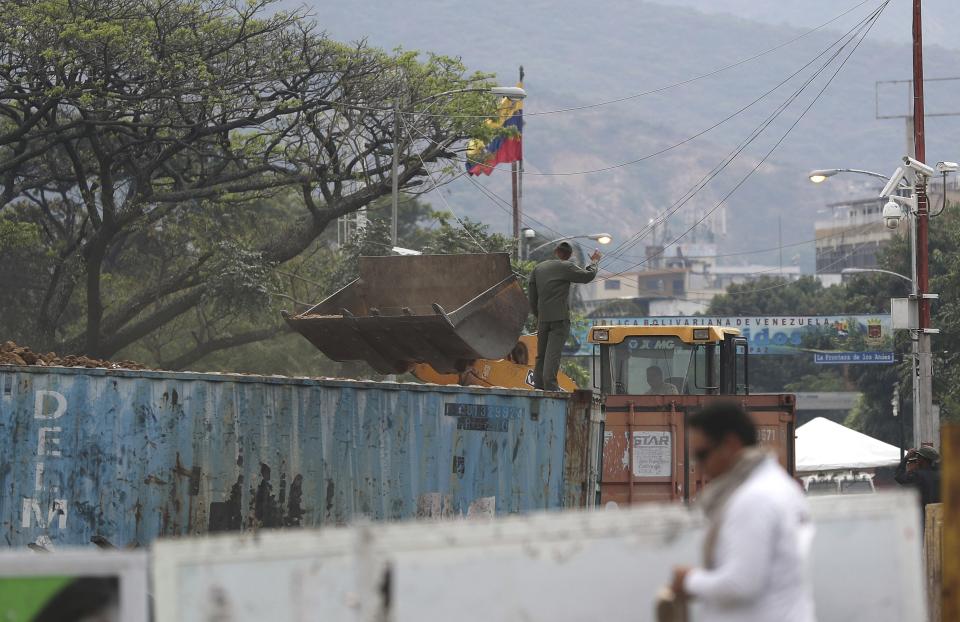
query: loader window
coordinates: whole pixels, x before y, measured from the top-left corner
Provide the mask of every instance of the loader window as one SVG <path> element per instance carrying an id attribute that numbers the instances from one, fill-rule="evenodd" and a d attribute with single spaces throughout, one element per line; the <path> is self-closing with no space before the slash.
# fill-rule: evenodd
<path id="1" fill-rule="evenodd" d="M 694 374 L 702 376 L 706 368 L 704 357 L 705 350 L 683 342 L 677 337 L 628 337 L 622 343 L 603 347 L 606 358 L 604 389 L 613 394 L 639 395 L 644 394 L 702 394 L 707 384 L 703 378 L 695 379 Z M 694 357 L 699 357 L 695 363 Z"/>

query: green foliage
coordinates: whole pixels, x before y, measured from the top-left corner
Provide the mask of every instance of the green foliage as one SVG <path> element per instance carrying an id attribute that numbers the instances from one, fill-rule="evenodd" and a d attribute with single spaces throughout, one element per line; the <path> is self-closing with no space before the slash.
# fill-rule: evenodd
<path id="1" fill-rule="evenodd" d="M 889 418 L 889 402 L 893 384 L 891 378 L 900 372 L 893 366 L 832 366 L 829 370 L 813 363 L 810 353 L 793 356 L 753 356 L 750 372 L 751 390 L 757 392 L 857 391 L 865 393 L 858 410 L 861 414 L 854 418 L 860 430 L 890 442 L 897 442 L 898 430 L 883 418 Z M 853 315 L 889 312 L 889 296 L 870 279 L 854 279 L 848 284 L 826 287 L 813 277 L 807 277 L 791 282 L 782 279 L 765 277 L 760 280 L 730 287 L 726 294 L 715 297 L 708 309 L 708 315 Z M 865 336 L 854 331 L 842 338 L 835 330 L 826 328 L 805 333 L 802 347 L 807 350 L 836 350 L 859 351 L 866 350 Z M 892 350 L 896 345 L 891 342 L 886 345 Z M 899 344 L 899 351 L 903 352 L 904 344 Z"/>
<path id="2" fill-rule="evenodd" d="M 836 315 L 886 312 L 889 302 L 884 306 L 880 306 L 864 292 L 853 290 L 844 286 L 825 287 L 813 276 L 804 276 L 794 282 L 777 277 L 762 277 L 757 280 L 730 286 L 725 294 L 716 296 L 709 305 L 706 315 Z"/>
<path id="3" fill-rule="evenodd" d="M 816 374 L 805 374 L 797 380 L 784 384 L 784 390 L 788 392 L 822 392 L 845 391 L 849 389 L 841 377 L 835 374 L 827 372 L 821 372 Z"/>
<path id="4" fill-rule="evenodd" d="M 960 259 L 956 250 L 960 247 L 960 205 L 952 202 L 942 214 L 930 220 L 930 291 L 940 293 L 940 299 L 932 303 L 932 324 L 942 332 L 932 338 L 932 349 L 934 353 L 934 401 L 941 405 L 941 414 L 945 420 L 960 421 Z"/>
<path id="5" fill-rule="evenodd" d="M 957 420 L 960 413 L 960 368 L 957 364 L 960 345 L 960 265 L 956 250 L 960 242 L 960 215 L 957 204 L 950 204 L 942 214 L 931 218 L 929 230 L 930 290 L 941 295 L 932 305 L 932 324 L 942 332 L 932 339 L 934 374 L 933 391 L 935 404 L 940 404 L 942 420 Z M 903 355 L 903 362 L 896 366 L 884 366 L 880 369 L 854 371 L 854 380 L 865 396 L 847 422 L 859 430 L 891 442 L 897 442 L 901 422 L 891 416 L 891 402 L 893 387 L 899 383 L 902 404 L 901 413 L 908 441 L 912 436 L 912 404 L 913 378 L 909 336 L 901 333 L 896 339 L 896 350 Z M 871 293 L 877 301 L 889 301 L 889 297 L 903 297 L 908 293 L 902 280 L 878 274 L 858 277 L 849 284 Z M 883 251 L 879 267 L 903 274 L 910 274 L 911 266 L 909 240 L 899 237 Z"/>
<path id="6" fill-rule="evenodd" d="M 561 360 L 561 371 L 567 374 L 577 385 L 581 389 L 590 388 L 592 380 L 589 369 L 572 358 L 568 357 Z"/>
<path id="7" fill-rule="evenodd" d="M 883 347 L 898 353 L 903 362 L 894 365 L 843 366 L 834 372 L 819 369 L 805 357 L 764 357 L 762 366 L 753 363 L 751 379 L 755 391 L 807 391 L 856 390 L 864 396 L 845 422 L 851 427 L 891 443 L 898 443 L 901 422 L 892 416 L 891 401 L 894 388 L 899 384 L 902 404 L 901 414 L 908 439 L 912 434 L 912 368 L 909 336 L 901 331 Z M 888 313 L 891 297 L 904 297 L 908 291 L 901 279 L 882 274 L 857 275 L 844 285 L 825 288 L 810 277 L 791 283 L 770 279 L 731 287 L 725 295 L 714 298 L 708 313 L 718 315 L 779 314 L 814 315 Z M 931 220 L 929 241 L 931 290 L 940 294 L 940 299 L 933 304 L 932 322 L 942 332 L 933 339 L 934 358 L 934 402 L 940 404 L 943 418 L 948 420 L 960 417 L 960 297 L 960 256 L 956 251 L 960 243 L 960 214 L 955 203 Z M 909 240 L 897 237 L 879 255 L 879 268 L 909 275 L 911 268 Z M 821 331 L 805 335 L 804 347 L 816 349 L 843 349 L 855 351 L 865 349 L 862 335 L 852 334 L 841 345 L 830 331 Z"/>
<path id="8" fill-rule="evenodd" d="M 482 116 L 495 112 L 496 102 L 487 94 L 460 90 L 489 87 L 489 75 L 469 72 L 459 59 L 406 51 L 391 53 L 362 44 L 348 45 L 332 41 L 301 13 L 274 10 L 278 2 L 92 0 L 10 0 L 0 14 L 0 251 L 5 262 L 4 296 L 0 298 L 0 335 L 44 349 L 136 358 L 153 365 L 189 366 L 217 351 L 271 337 L 283 328 L 276 311 L 280 304 L 299 308 L 348 277 L 350 260 L 330 251 L 328 225 L 363 208 L 380 209 L 391 190 L 389 161 L 381 150 L 398 142 L 400 189 L 445 182 L 456 147 L 483 130 Z M 445 214 L 421 216 L 440 223 L 432 229 L 406 224 L 410 243 L 441 252 L 464 252 L 469 243 Z M 403 133 L 393 134 L 394 104 L 403 109 Z M 467 223 L 473 234 L 499 244 L 477 223 Z M 379 221 L 368 234 L 370 243 L 383 238 Z"/>
<path id="9" fill-rule="evenodd" d="M 219 243 L 215 259 L 204 268 L 204 278 L 206 285 L 204 293 L 205 301 L 212 305 L 214 311 L 239 310 L 254 314 L 270 303 L 270 293 L 275 282 L 274 264 L 264 260 L 263 253 L 243 247 L 234 241 L 226 240 Z"/>
<path id="10" fill-rule="evenodd" d="M 50 252 L 41 245 L 42 232 L 36 224 L 20 221 L 13 217 L 0 217 L 0 341 L 12 339 L 27 343 L 38 335 L 39 331 L 36 318 L 35 305 L 43 290 L 42 286 L 51 266 Z M 1 328 L 5 325 L 18 326 L 18 331 L 4 333 Z"/>
<path id="11" fill-rule="evenodd" d="M 251 269 L 272 269 L 272 275 L 258 276 L 252 283 L 240 278 L 240 289 L 259 282 L 268 283 L 270 300 L 262 309 L 262 315 L 278 318 L 282 307 L 301 311 L 347 285 L 358 276 L 359 257 L 391 255 L 391 201 L 386 198 L 372 204 L 366 211 L 366 224 L 340 248 L 333 248 L 333 238 L 328 236 L 307 253 L 282 267 L 263 267 L 253 256 Z M 286 333 L 255 343 L 211 354 L 199 361 L 197 369 L 293 375 L 323 375 L 382 380 L 380 375 L 359 362 L 336 363 L 327 359 L 299 334 Z M 429 205 L 405 194 L 398 202 L 398 243 L 403 247 L 426 252 L 449 254 L 480 251 L 478 244 L 488 250 L 505 250 L 513 243 L 502 235 L 490 233 L 486 225 L 467 220 L 463 227 L 447 213 L 434 211 Z M 229 271 L 226 281 L 236 288 L 235 271 Z M 195 329 L 180 330 L 188 335 Z"/>
<path id="12" fill-rule="evenodd" d="M 0 252 L 5 256 L 36 249 L 40 246 L 40 231 L 38 226 L 30 223 L 19 222 L 6 218 L 0 218 Z"/>

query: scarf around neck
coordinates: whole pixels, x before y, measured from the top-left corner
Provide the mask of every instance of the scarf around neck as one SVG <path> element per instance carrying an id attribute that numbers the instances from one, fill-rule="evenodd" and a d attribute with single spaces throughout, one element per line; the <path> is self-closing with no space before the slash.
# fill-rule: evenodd
<path id="1" fill-rule="evenodd" d="M 706 569 L 713 569 L 715 562 L 715 550 L 724 509 L 732 496 L 740 487 L 769 456 L 768 452 L 757 447 L 749 447 L 742 451 L 737 461 L 729 471 L 710 481 L 701 495 L 698 503 L 708 520 L 708 526 L 704 544 L 704 556 Z"/>

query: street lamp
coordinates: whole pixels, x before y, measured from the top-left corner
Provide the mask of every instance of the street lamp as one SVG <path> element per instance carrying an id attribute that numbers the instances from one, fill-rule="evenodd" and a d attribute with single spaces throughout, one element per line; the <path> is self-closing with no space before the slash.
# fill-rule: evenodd
<path id="1" fill-rule="evenodd" d="M 841 270 L 841 274 L 850 274 L 873 273 L 881 273 L 897 277 L 906 281 L 913 286 L 914 284 L 914 280 L 908 276 L 895 272 L 883 269 L 863 268 L 846 268 Z"/>
<path id="2" fill-rule="evenodd" d="M 811 171 L 808 175 L 808 179 L 812 182 L 818 184 L 823 182 L 828 178 L 836 175 L 840 173 L 852 173 L 865 175 L 875 177 L 886 181 L 888 176 L 871 171 L 859 169 L 845 168 L 834 168 L 832 169 L 818 169 Z M 905 185 L 899 186 L 903 188 L 909 187 Z"/>
<path id="3" fill-rule="evenodd" d="M 880 194 L 880 198 L 888 200 L 882 211 L 882 217 L 886 228 L 898 229 L 901 218 L 908 217 L 910 225 L 911 262 L 912 263 L 911 278 L 901 274 L 881 269 L 849 268 L 841 270 L 841 274 L 850 273 L 877 272 L 895 276 L 911 284 L 910 304 L 916 305 L 920 298 L 920 282 L 917 261 L 917 238 L 918 202 L 915 191 L 904 175 L 904 168 L 899 166 L 890 177 L 871 171 L 847 168 L 814 170 L 807 175 L 812 183 L 820 183 L 839 173 L 855 173 L 888 180 Z M 931 388 L 928 375 L 920 372 L 929 370 L 929 336 L 924 334 L 922 328 L 911 335 L 911 347 L 915 369 L 913 386 L 914 426 L 915 444 L 919 446 L 928 425 Z M 917 176 L 919 183 L 925 184 L 925 178 L 922 174 Z M 911 190 L 914 196 L 899 196 Z M 905 158 L 905 166 L 910 166 Z"/>
<path id="4" fill-rule="evenodd" d="M 392 183 L 392 204 L 391 245 L 395 248 L 398 244 L 398 208 L 399 186 L 398 176 L 400 137 L 401 130 L 400 119 L 400 101 L 394 101 L 394 117 L 393 148 L 391 169 Z M 513 100 L 521 100 L 526 98 L 526 93 L 524 89 L 519 87 L 497 86 L 493 87 L 469 87 L 441 92 L 411 103 L 411 105 L 424 103 L 445 96 L 456 94 L 472 92 L 485 92 L 495 96 L 504 97 Z"/>
<path id="5" fill-rule="evenodd" d="M 596 234 L 565 236 L 549 241 L 534 248 L 528 251 L 528 256 L 533 253 L 547 246 L 567 240 L 581 239 L 585 238 L 594 240 L 600 244 L 603 245 L 609 244 L 613 238 L 609 233 L 596 233 Z"/>
<path id="6" fill-rule="evenodd" d="M 896 272 L 877 268 L 848 268 L 841 270 L 841 274 L 878 273 L 896 277 L 910 284 L 910 303 L 915 303 L 917 298 L 918 286 L 916 279 Z M 920 385 L 916 376 L 912 383 L 913 387 L 912 396 L 915 446 L 920 446 L 919 420 L 922 407 Z M 911 335 L 911 352 L 915 366 L 919 358 L 920 346 L 917 335 Z M 897 394 L 895 412 L 898 408 L 899 400 L 899 390 Z M 902 419 L 901 422 L 901 445 L 903 444 L 902 435 Z M 914 263 L 914 275 L 916 274 Z"/>

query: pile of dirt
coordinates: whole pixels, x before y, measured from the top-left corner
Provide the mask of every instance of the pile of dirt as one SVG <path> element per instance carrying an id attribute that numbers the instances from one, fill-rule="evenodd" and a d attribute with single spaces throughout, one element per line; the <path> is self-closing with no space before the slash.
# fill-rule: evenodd
<path id="1" fill-rule="evenodd" d="M 97 359 L 81 355 L 71 355 L 61 356 L 55 353 L 37 354 L 27 347 L 18 345 L 10 340 L 0 345 L 0 365 L 37 366 L 53 366 L 142 370 L 151 368 L 131 361 L 110 361 Z"/>

